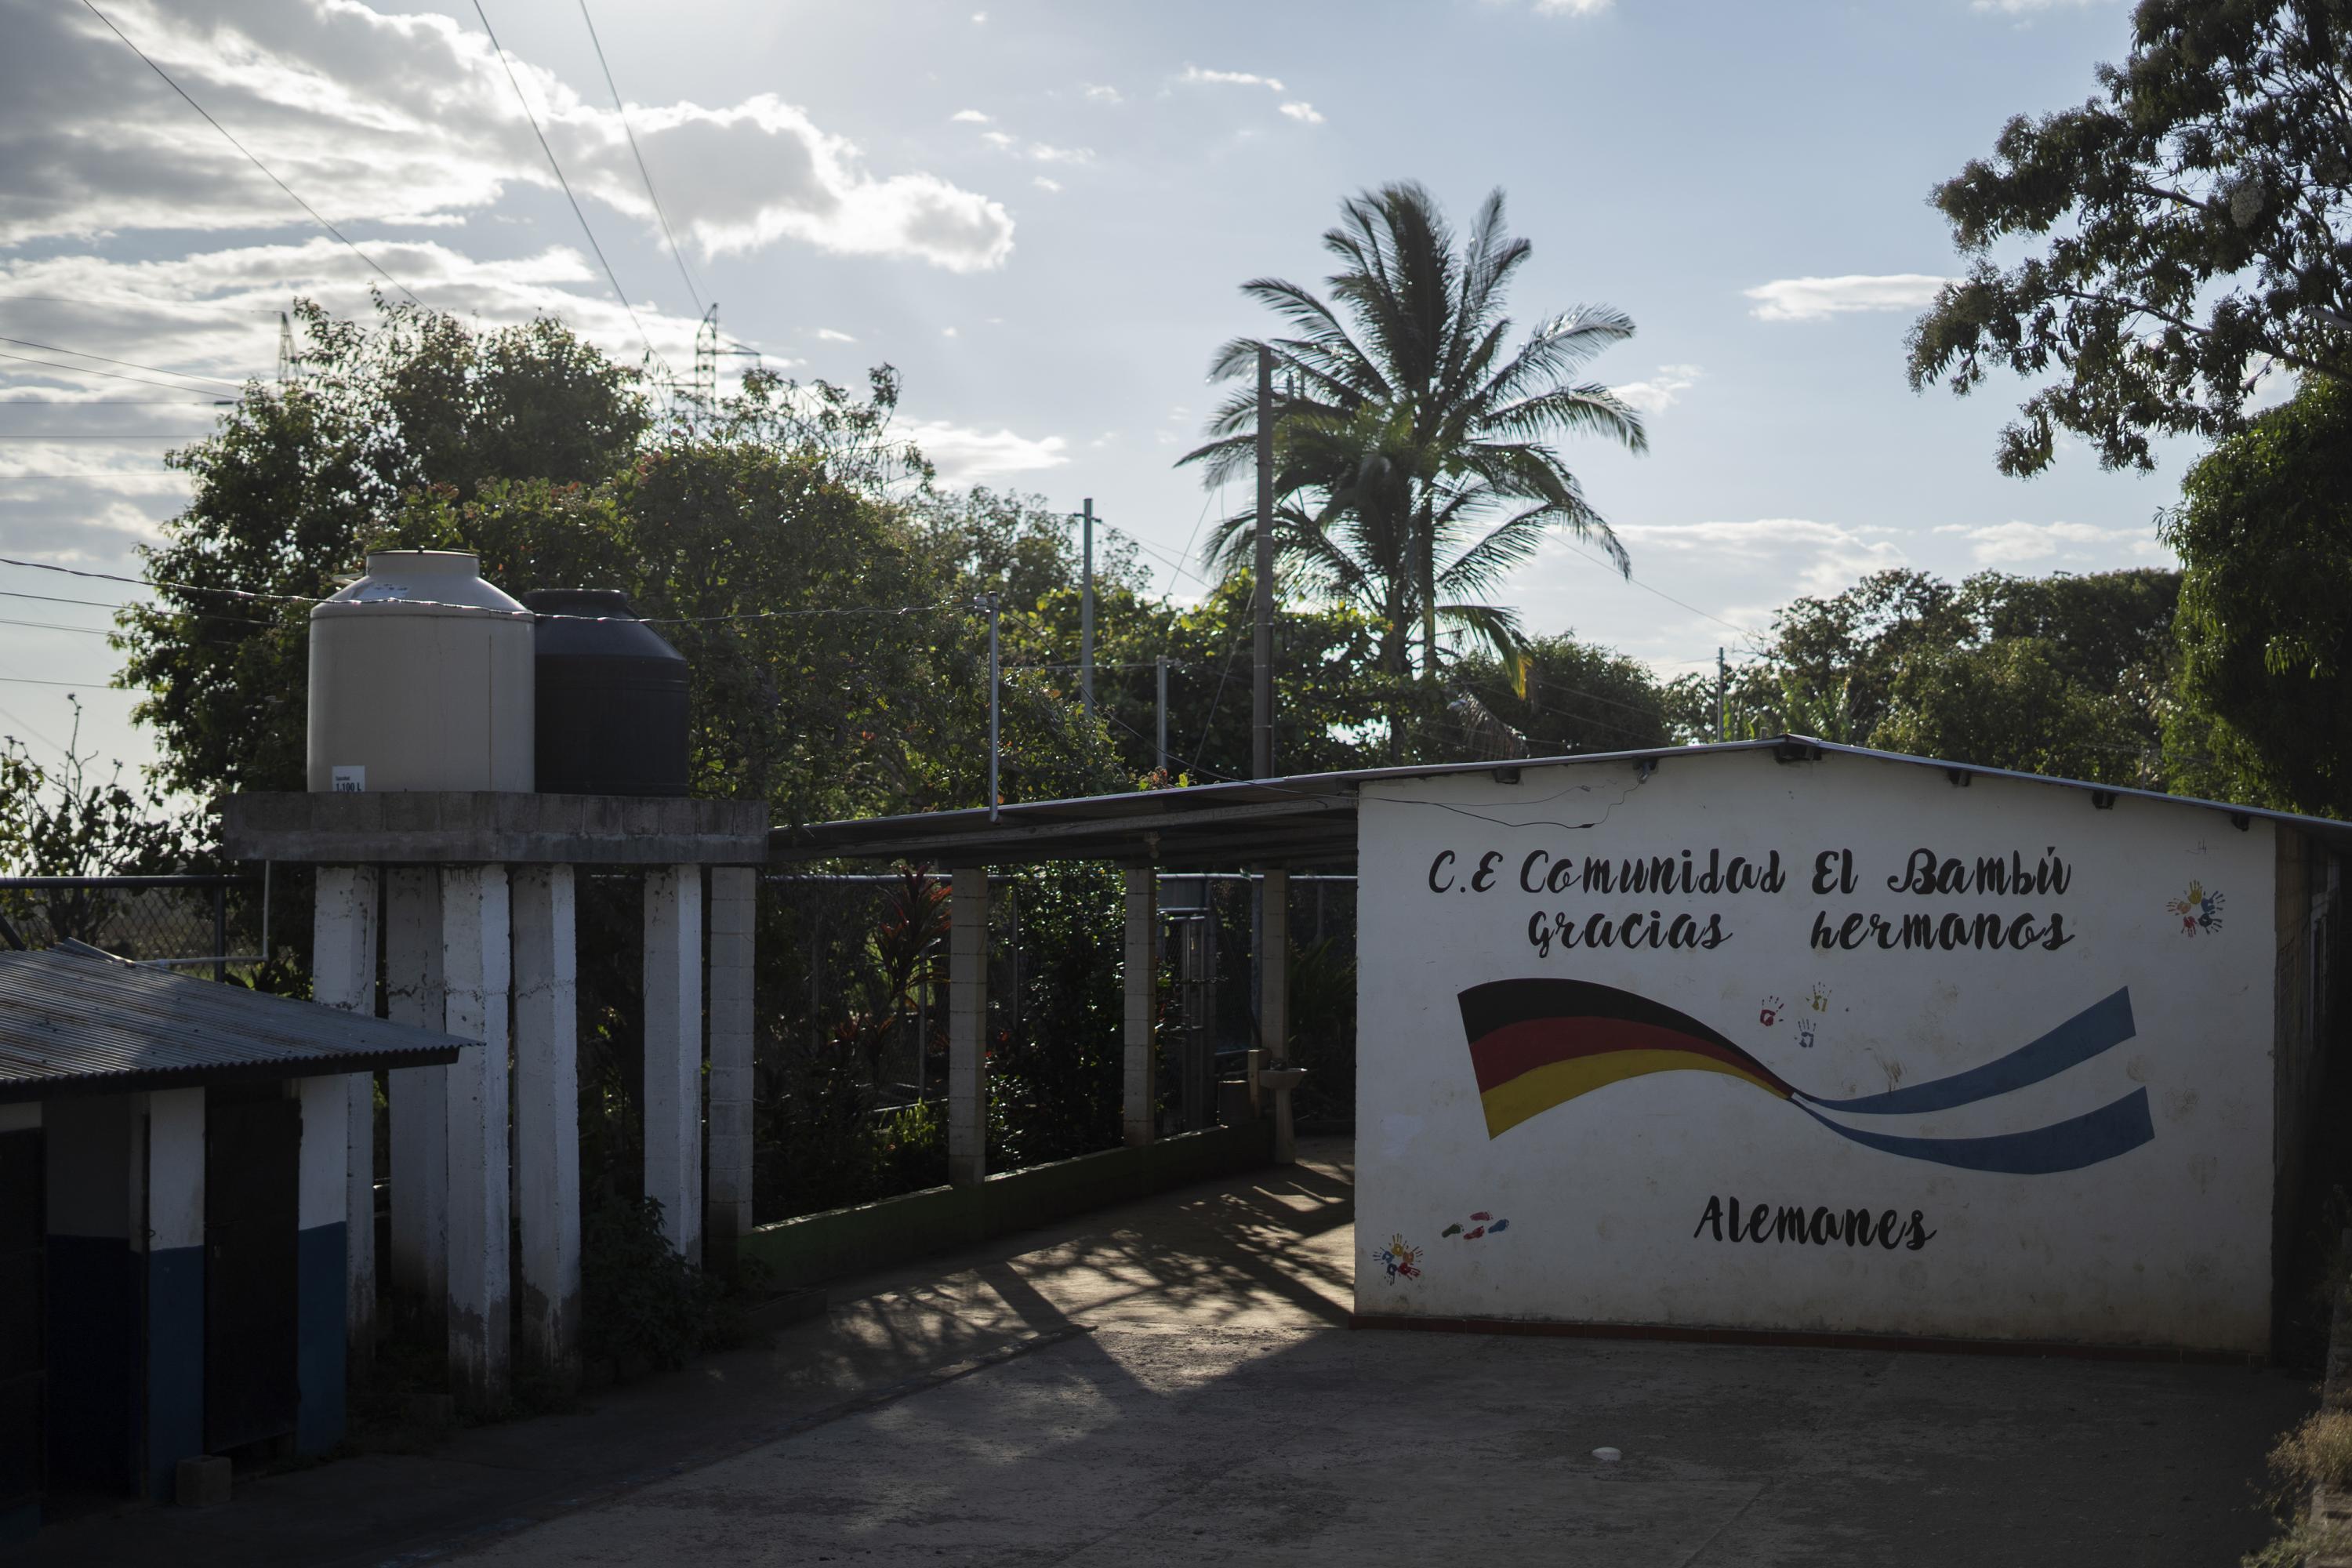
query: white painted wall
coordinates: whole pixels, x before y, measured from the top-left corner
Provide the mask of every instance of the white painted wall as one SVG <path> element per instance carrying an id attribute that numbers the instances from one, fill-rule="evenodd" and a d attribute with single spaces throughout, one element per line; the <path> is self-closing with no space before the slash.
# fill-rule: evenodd
<path id="1" fill-rule="evenodd" d="M 1644 783 L 1630 763 L 1528 768 L 1512 786 L 1486 773 L 1367 785 L 1361 813 L 1357 1305 L 1361 1312 L 2157 1344 L 2258 1352 L 2267 1346 L 2271 1270 L 2273 835 L 2264 822 L 2239 831 L 2221 812 L 2125 797 L 2103 812 L 2085 791 L 1990 778 L 1957 789 L 1938 769 L 1843 756 L 1787 766 L 1756 751 L 1667 758 Z M 1720 1032 L 1798 1090 L 1826 1100 L 1867 1096 L 1981 1068 L 2125 988 L 2137 1034 L 2043 1080 L 1950 1109 L 1897 1116 L 1822 1112 L 1864 1131 L 1925 1139 L 2000 1136 L 2066 1121 L 2145 1090 L 2153 1140 L 2084 1169 L 2013 1175 L 1931 1163 L 1848 1142 L 1773 1091 L 1718 1072 L 1672 1069 L 1607 1083 L 1490 1136 L 1457 997 L 1468 986 L 1527 976 L 1594 981 L 1667 1004 Z M 1816 951 L 1815 915 L 1976 912 L 2062 916 L 2068 941 L 2056 951 Z M 1526 856 L 1681 856 L 1780 859 L 1781 891 L 1637 893 L 1522 890 Z M 1921 846 L 1942 857 L 2060 858 L 2072 876 L 2063 893 L 1915 896 L 1888 888 Z M 1717 1241 L 1705 1216 L 1736 1196 L 1741 1205 L 1895 1212 L 1894 1247 L 1790 1240 Z M 1712 949 L 1537 948 L 1530 921 L 1652 911 L 1719 919 L 1725 940 Z M 2192 880 L 2222 896 L 2221 926 L 2189 934 L 2173 910 Z M 1813 892 L 1816 855 L 1851 849 L 1857 889 Z M 1412 1272 L 1388 1273 L 1391 1238 L 1410 1248 Z M 1488 854 L 1489 886 L 1469 887 Z"/>

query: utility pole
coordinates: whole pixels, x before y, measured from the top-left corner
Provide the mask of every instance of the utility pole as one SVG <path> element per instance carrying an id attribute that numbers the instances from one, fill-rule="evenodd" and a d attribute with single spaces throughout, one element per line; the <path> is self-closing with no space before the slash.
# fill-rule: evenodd
<path id="1" fill-rule="evenodd" d="M 999 770 L 1001 751 L 1000 735 L 999 595 L 991 593 L 982 596 L 980 605 L 988 616 L 989 744 L 988 774 L 988 810 L 991 822 L 998 820 L 1000 803 Z"/>
<path id="2" fill-rule="evenodd" d="M 1263 779 L 1274 776 L 1273 595 L 1274 583 L 1274 491 L 1273 366 L 1271 350 L 1262 345 L 1257 352 L 1257 395 L 1255 451 L 1257 501 L 1254 579 L 1253 777 Z"/>
<path id="3" fill-rule="evenodd" d="M 1157 710 L 1156 767 L 1160 773 L 1166 774 L 1168 764 L 1167 732 L 1168 661 L 1166 654 L 1156 655 Z"/>
<path id="4" fill-rule="evenodd" d="M 277 370 L 277 380 L 281 386 L 292 384 L 300 378 L 300 361 L 296 350 L 289 315 L 279 311 L 279 327 Z"/>
<path id="5" fill-rule="evenodd" d="M 1727 665 L 1725 649 L 1718 646 L 1717 672 L 1718 741 L 1727 741 Z"/>
<path id="6" fill-rule="evenodd" d="M 1083 500 L 1082 525 L 1082 583 L 1080 682 L 1084 716 L 1090 729 L 1095 717 L 1094 676 L 1095 662 L 1094 647 L 1095 601 L 1094 571 L 1094 531 L 1095 518 L 1091 498 Z"/>

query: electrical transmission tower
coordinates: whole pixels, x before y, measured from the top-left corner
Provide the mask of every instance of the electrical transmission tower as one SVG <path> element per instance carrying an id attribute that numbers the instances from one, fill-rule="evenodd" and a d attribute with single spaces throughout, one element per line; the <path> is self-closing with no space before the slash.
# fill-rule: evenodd
<path id="1" fill-rule="evenodd" d="M 714 417 L 718 398 L 718 360 L 722 357 L 761 358 L 758 351 L 740 346 L 727 346 L 719 331 L 718 302 L 712 301 L 706 310 L 698 329 L 691 383 L 685 395 L 686 418 L 690 427 L 699 426 Z"/>
<path id="2" fill-rule="evenodd" d="M 301 362 L 297 350 L 288 313 L 281 311 L 278 313 L 279 325 L 277 369 L 277 380 L 281 386 L 298 383 L 301 374 Z"/>

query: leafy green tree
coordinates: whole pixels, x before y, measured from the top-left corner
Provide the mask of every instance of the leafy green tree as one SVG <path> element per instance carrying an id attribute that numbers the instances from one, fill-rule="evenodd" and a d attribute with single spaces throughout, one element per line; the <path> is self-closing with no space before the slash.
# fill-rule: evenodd
<path id="1" fill-rule="evenodd" d="M 2352 814 L 2352 392 L 2341 383 L 2320 382 L 2221 443 L 2188 472 L 2180 504 L 2163 520 L 2163 538 L 2181 557 L 2179 703 L 2167 732 L 2183 769 L 2182 787 L 2210 795 L 2337 816 Z"/>
<path id="2" fill-rule="evenodd" d="M 2153 787 L 2167 784 L 2162 735 L 2173 696 L 2172 614 L 2180 582 L 2176 574 L 2147 570 L 2030 578 L 1984 572 L 1955 584 L 1907 568 L 1872 574 L 1836 596 L 1799 599 L 1780 612 L 1759 656 L 1735 668 L 1727 705 L 1735 737 L 1792 732 L 1984 765 Z M 1694 673 L 1671 686 L 1668 704 L 1677 728 L 1689 739 L 1713 738 L 1717 719 L 1714 677 Z"/>
<path id="3" fill-rule="evenodd" d="M 1465 656 L 1452 672 L 1454 686 L 1475 699 L 1483 710 L 1518 739 L 1515 754 L 1538 757 L 1652 748 L 1675 743 L 1665 689 L 1643 663 L 1566 635 L 1531 639 L 1509 663 L 1484 651 Z M 1466 746 L 1471 737 L 1463 735 L 1456 745 Z"/>
<path id="4" fill-rule="evenodd" d="M 1340 266 L 1326 281 L 1332 303 L 1297 283 L 1260 278 L 1243 291 L 1276 312 L 1294 336 L 1229 341 L 1212 361 L 1212 379 L 1242 382 L 1210 420 L 1211 440 L 1184 457 L 1214 486 L 1255 468 L 1255 364 L 1261 347 L 1272 352 L 1278 387 L 1275 406 L 1277 567 L 1290 594 L 1350 605 L 1379 632 L 1379 669 L 1393 679 L 1408 673 L 1418 637 L 1421 674 L 1434 678 L 1444 654 L 1439 626 L 1461 627 L 1476 645 L 1508 653 L 1522 636 L 1515 611 L 1485 600 L 1554 528 L 1596 545 L 1625 570 L 1623 547 L 1549 442 L 1563 436 L 1597 436 L 1645 451 L 1641 417 L 1604 385 L 1569 379 L 1602 349 L 1633 334 L 1632 320 L 1609 306 L 1584 306 L 1543 321 L 1513 350 L 1503 295 L 1532 247 L 1506 231 L 1502 192 L 1490 194 L 1460 247 L 1429 192 L 1407 182 L 1350 198 L 1322 243 Z M 1229 574 L 1252 561 L 1255 513 L 1246 509 L 1219 523 L 1209 557 Z"/>
<path id="5" fill-rule="evenodd" d="M 186 794 L 303 788 L 309 622 L 304 600 L 330 595 L 372 540 L 388 531 L 408 492 L 436 485 L 462 502 L 496 479 L 601 480 L 615 469 L 646 429 L 647 415 L 632 378 L 551 320 L 479 335 L 451 318 L 380 300 L 373 326 L 333 318 L 306 300 L 296 305 L 305 341 L 301 379 L 283 386 L 250 384 L 212 435 L 166 459 L 194 481 L 190 506 L 163 525 L 163 542 L 143 549 L 147 574 L 162 584 L 152 605 L 124 613 L 116 644 L 129 653 L 120 681 L 149 691 L 132 716 L 153 730 L 161 745 L 160 782 Z"/>
<path id="6" fill-rule="evenodd" d="M 2000 439 L 1997 459 L 2005 473 L 2033 474 L 2052 462 L 2059 430 L 2083 437 L 2108 467 L 2151 467 L 2151 437 L 2166 434 L 2225 435 L 2241 427 L 2244 402 L 2267 370 L 2281 366 L 2307 379 L 2342 380 L 2352 365 L 2352 8 L 2336 0 L 2142 0 L 2133 16 L 2131 51 L 2121 65 L 2098 67 L 2100 94 L 2075 109 L 2007 123 L 1990 158 L 1975 160 L 1932 195 L 1970 268 L 1914 327 L 1908 373 L 1915 390 L 1939 380 L 1965 395 L 1997 366 L 2049 382 L 2027 398 Z M 1994 255 L 2022 239 L 2031 251 L 2006 267 Z"/>

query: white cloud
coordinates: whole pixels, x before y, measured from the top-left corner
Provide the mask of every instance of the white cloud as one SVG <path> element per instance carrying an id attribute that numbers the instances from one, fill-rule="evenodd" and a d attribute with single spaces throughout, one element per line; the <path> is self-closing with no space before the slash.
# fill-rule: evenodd
<path id="1" fill-rule="evenodd" d="M 515 91 L 486 37 L 440 15 L 380 13 L 352 0 L 225 0 L 196 14 L 143 0 L 122 0 L 110 10 L 117 23 L 272 170 L 331 220 L 450 225 L 493 205 L 510 184 L 555 184 Z M 13 174 L 0 203 L 0 245 L 148 229 L 216 230 L 306 226 L 308 220 L 267 177 L 195 119 L 89 15 L 46 6 L 10 9 L 10 113 L 0 128 L 0 163 Z M 820 129 L 803 110 L 765 93 L 716 108 L 688 102 L 632 108 L 629 120 L 676 229 L 707 256 L 795 240 L 842 254 L 906 256 L 956 271 L 996 267 L 1010 254 L 1013 223 L 1001 205 L 926 173 L 872 174 L 855 143 Z M 545 68 L 509 56 L 574 190 L 656 233 L 658 228 L 616 110 L 588 100 Z"/>
<path id="2" fill-rule="evenodd" d="M 1280 79 L 1255 73 L 1210 69 L 1205 69 L 1188 64 L 1178 79 L 1190 84 L 1236 85 L 1265 88 L 1277 93 L 1286 90 Z"/>
<path id="3" fill-rule="evenodd" d="M 2105 528 L 2061 521 L 2043 523 L 2013 521 L 1988 526 L 1942 525 L 1933 531 L 1938 534 L 1958 535 L 1969 540 L 1975 563 L 1990 566 L 2009 566 L 2056 561 L 2078 564 L 2111 563 L 2120 554 L 2138 560 L 2169 561 L 2173 558 L 2147 528 Z"/>
<path id="4" fill-rule="evenodd" d="M 971 19 L 974 25 L 984 25 L 988 20 L 988 13 L 984 11 L 980 11 L 972 14 Z"/>
<path id="5" fill-rule="evenodd" d="M 1777 577 L 1801 593 L 1834 593 L 1864 574 L 1902 563 L 1904 553 L 1892 541 L 1836 524 L 1801 519 L 1760 519 L 1679 524 L 1622 524 L 1615 531 L 1633 556 L 1636 576 L 1645 575 L 1661 556 L 1702 560 L 1710 566 L 1737 565 L 1737 576 L 1748 585 Z M 1759 609 L 1745 618 L 1760 624 L 1769 616 Z"/>
<path id="6" fill-rule="evenodd" d="M 1613 0 L 1536 0 L 1535 9 L 1540 14 L 1581 16 L 1597 14 L 1609 8 Z"/>
<path id="7" fill-rule="evenodd" d="M 1106 84 L 1087 84 L 1084 89 L 1084 97 L 1090 100 L 1117 105 L 1124 101 L 1123 95 L 1117 87 Z"/>
<path id="8" fill-rule="evenodd" d="M 1923 274 L 1890 275 L 1852 275 L 1778 279 L 1745 290 L 1746 297 L 1758 301 L 1750 314 L 1764 321 L 1817 321 L 1841 312 L 1916 310 L 1932 302 L 1947 278 Z"/>
<path id="9" fill-rule="evenodd" d="M 1981 12 L 1995 12 L 2011 15 L 2018 15 L 2065 8 L 2081 8 L 2095 5 L 2112 3 L 2112 0 L 1972 0 L 1971 9 Z"/>
<path id="10" fill-rule="evenodd" d="M 938 468 L 943 479 L 955 484 L 966 484 L 1013 474 L 1038 471 L 1067 464 L 1067 442 L 1063 437 L 1025 437 L 1003 428 L 991 432 L 942 421 L 921 421 L 899 426 Z"/>
<path id="11" fill-rule="evenodd" d="M 949 326 L 941 329 L 941 336 L 951 339 L 960 336 L 959 329 L 953 326 Z"/>
<path id="12" fill-rule="evenodd" d="M 1705 376 L 1704 369 L 1695 364 L 1676 363 L 1657 366 L 1657 374 L 1646 380 L 1617 386 L 1613 389 L 1621 399 L 1645 414 L 1657 415 L 1679 400 L 1680 395 L 1696 384 Z"/>
<path id="13" fill-rule="evenodd" d="M 1033 184 L 1038 188 L 1050 193 L 1059 194 L 1064 188 L 1060 183 L 1043 175 L 1034 176 Z"/>
<path id="14" fill-rule="evenodd" d="M 1289 101 L 1280 105 L 1280 113 L 1303 123 L 1311 124 L 1324 124 L 1326 117 L 1307 101 Z"/>
<path id="15" fill-rule="evenodd" d="M 971 109 L 965 109 L 958 111 L 950 117 L 951 121 L 982 124 L 992 123 L 992 117 L 984 112 Z"/>
<path id="16" fill-rule="evenodd" d="M 1034 161 L 1050 163 L 1071 164 L 1086 164 L 1094 162 L 1095 154 L 1091 148 L 1061 148 L 1040 142 L 1032 142 L 1025 150 L 1025 155 Z"/>
<path id="17" fill-rule="evenodd" d="M 845 343 L 856 343 L 858 340 L 852 335 L 827 328 L 819 328 L 815 335 L 822 341 Z"/>

